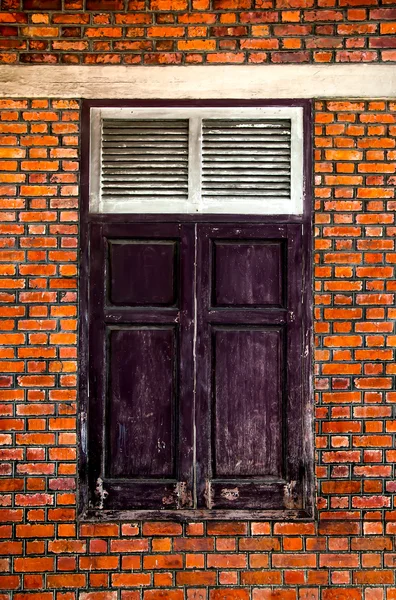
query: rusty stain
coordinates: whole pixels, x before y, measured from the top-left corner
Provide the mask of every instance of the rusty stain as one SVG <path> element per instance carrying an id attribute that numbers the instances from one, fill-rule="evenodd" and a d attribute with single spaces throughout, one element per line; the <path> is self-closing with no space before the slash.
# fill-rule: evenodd
<path id="1" fill-rule="evenodd" d="M 175 492 L 177 496 L 178 500 L 178 508 L 192 508 L 193 504 L 191 491 L 189 490 L 186 482 L 178 482 L 175 487 Z"/>
<path id="2" fill-rule="evenodd" d="M 162 497 L 162 503 L 164 506 L 171 505 L 174 503 L 174 498 L 173 494 L 170 494 L 170 495 Z"/>
<path id="3" fill-rule="evenodd" d="M 298 498 L 297 487 L 298 481 L 293 480 L 284 485 L 284 504 L 287 509 L 293 509 L 297 508 Z"/>
<path id="4" fill-rule="evenodd" d="M 236 486 L 235 488 L 223 488 L 221 491 L 221 496 L 226 499 L 230 501 L 232 501 L 238 499 L 239 495 L 239 490 Z"/>

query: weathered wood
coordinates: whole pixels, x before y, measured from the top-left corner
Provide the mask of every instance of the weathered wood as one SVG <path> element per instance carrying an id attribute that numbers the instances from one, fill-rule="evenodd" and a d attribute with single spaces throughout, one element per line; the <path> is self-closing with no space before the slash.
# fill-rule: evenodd
<path id="1" fill-rule="evenodd" d="M 214 280 L 212 302 L 214 306 L 248 306 L 281 307 L 283 303 L 284 273 L 282 273 L 282 243 L 239 242 L 235 243 L 215 241 L 213 245 L 213 260 Z"/>
<path id="2" fill-rule="evenodd" d="M 304 505 L 303 416 L 304 399 L 302 374 L 303 352 L 303 322 L 301 318 L 303 294 L 302 225 L 216 225 L 198 225 L 197 320 L 197 424 L 197 507 L 212 509 L 246 508 L 270 510 L 302 509 Z M 271 309 L 264 310 L 259 306 L 268 300 L 275 302 Z M 232 293 L 245 308 L 238 310 L 234 306 Z M 216 256 L 217 248 L 231 248 L 230 252 Z M 229 304 L 216 305 L 219 296 Z M 227 276 L 233 264 L 237 265 L 236 272 Z M 220 282 L 221 295 L 216 289 Z"/>
<path id="3" fill-rule="evenodd" d="M 113 521 L 135 521 L 154 520 L 163 521 L 170 520 L 178 522 L 209 520 L 275 520 L 279 521 L 298 520 L 308 520 L 313 519 L 313 513 L 311 509 L 293 510 L 280 510 L 276 509 L 260 510 L 249 508 L 245 510 L 240 510 L 230 507 L 231 508 L 218 510 L 214 509 L 203 509 L 151 510 L 140 509 L 134 510 L 124 510 L 120 509 L 108 510 L 89 509 L 82 514 L 83 519 L 89 521 L 100 521 L 104 522 Z M 125 497 L 124 504 L 127 504 Z"/>
<path id="4" fill-rule="evenodd" d="M 91 225 L 90 304 L 90 372 L 88 465 L 91 506 L 101 509 L 142 508 L 156 509 L 190 507 L 193 485 L 193 414 L 190 403 L 193 392 L 193 318 L 194 228 L 190 225 L 165 224 L 115 225 Z M 117 302 L 117 307 L 112 307 L 111 302 Z"/>
<path id="5" fill-rule="evenodd" d="M 236 478 L 242 477 L 267 476 L 282 477 L 282 407 L 283 349 L 282 330 L 275 328 L 256 328 L 223 327 L 213 329 L 213 362 L 214 380 L 213 433 L 214 459 L 213 472 L 215 477 Z"/>
<path id="6" fill-rule="evenodd" d="M 177 341 L 173 327 L 134 327 L 110 328 L 107 334 L 107 350 L 108 378 L 106 431 L 107 447 L 105 476 L 110 478 L 121 477 L 160 477 L 175 478 L 174 454 L 176 449 L 175 424 L 177 409 L 176 401 L 177 383 L 175 379 L 177 352 Z"/>
<path id="7" fill-rule="evenodd" d="M 97 520 L 142 519 L 280 519 L 311 518 L 313 511 L 311 348 L 311 202 L 310 186 L 311 170 L 310 138 L 306 138 L 304 148 L 305 201 L 303 215 L 266 215 L 264 224 L 261 215 L 96 215 L 88 213 L 89 108 L 102 102 L 83 104 L 82 192 L 81 227 L 82 249 L 81 279 L 80 354 L 81 358 L 79 431 L 80 515 Z M 159 363 L 152 371 L 152 385 L 144 392 L 161 400 L 154 410 L 172 413 L 163 390 L 156 389 L 155 383 L 172 382 L 175 388 L 173 444 L 174 475 L 149 476 L 140 456 L 133 457 L 134 465 L 115 458 L 122 468 L 115 478 L 105 470 L 109 447 L 109 383 L 106 371 L 111 365 L 106 354 L 106 331 L 116 332 L 176 332 L 165 352 L 139 353 L 139 343 L 121 342 L 122 351 L 134 367 L 121 375 L 119 383 L 127 387 L 138 364 L 145 370 L 151 359 Z M 245 389 L 249 407 L 264 401 L 260 385 L 251 399 L 253 363 L 245 372 L 242 367 L 247 356 L 265 355 L 267 347 L 282 347 L 287 373 L 283 377 L 281 477 L 261 471 L 264 446 L 251 463 L 257 474 L 232 473 L 233 452 L 220 456 L 227 476 L 215 471 L 214 448 L 216 417 L 216 400 L 212 364 L 231 389 Z M 230 346 L 228 332 L 252 336 L 256 340 L 242 343 L 239 362 L 232 351 L 214 353 L 218 331 L 225 336 L 225 347 Z M 155 263 L 163 263 L 149 278 L 135 249 L 154 246 Z M 240 407 L 240 397 L 227 398 L 223 385 L 218 384 L 219 400 L 228 408 Z M 134 383 L 132 393 L 118 394 L 124 404 L 121 413 L 136 402 L 139 396 Z M 259 332 L 280 331 L 283 342 L 262 343 Z M 247 449 L 237 442 L 235 447 L 247 464 L 252 460 L 250 437 Z M 307 133 L 310 129 L 310 104 L 296 101 L 293 105 L 303 105 Z M 125 246 L 115 260 L 119 262 L 118 272 L 108 250 Z M 129 426 L 133 430 L 140 418 L 134 407 Z M 198 322 L 194 318 L 195 268 L 197 277 L 196 297 Z M 171 372 L 164 367 L 171 355 L 175 369 Z M 240 417 L 250 427 L 250 414 L 246 410 Z M 109 292 L 112 286 L 122 287 L 112 298 Z M 265 429 L 264 417 L 260 413 L 258 429 Z M 113 366 L 116 377 L 120 360 L 114 357 Z M 194 328 L 196 323 L 198 338 L 195 357 Z M 217 419 L 219 433 L 223 413 L 219 409 Z M 264 396 L 277 397 L 276 386 Z M 195 259 L 195 235 L 198 239 L 197 263 Z M 147 472 L 138 477 L 136 473 L 142 466 Z M 196 460 L 194 465 L 194 436 L 196 431 Z M 285 391 L 290 382 L 292 391 L 290 397 Z M 295 426 L 294 413 L 302 425 Z M 202 261 L 202 247 L 208 259 Z M 118 423 L 115 410 L 112 421 Z M 117 443 L 112 448 L 120 454 Z"/>
<path id="8" fill-rule="evenodd" d="M 125 306 L 175 306 L 178 290 L 177 280 L 178 256 L 178 246 L 176 242 L 158 241 L 154 243 L 137 239 L 138 240 L 117 240 L 109 244 L 109 271 L 107 301 L 111 304 Z"/>
<path id="9" fill-rule="evenodd" d="M 302 225 L 212 225 L 132 224 L 92 225 L 91 304 L 91 404 L 97 416 L 89 428 L 91 505 L 101 509 L 165 510 L 190 507 L 231 510 L 303 510 L 306 493 L 303 488 L 306 469 L 304 450 L 303 393 L 303 341 L 302 296 L 303 290 Z M 144 270 L 145 244 L 150 260 L 147 270 L 157 272 L 150 277 Z M 140 304 L 110 306 L 113 299 Z M 171 303 L 171 308 L 154 306 L 161 301 Z M 194 460 L 194 435 L 196 439 L 196 464 Z"/>

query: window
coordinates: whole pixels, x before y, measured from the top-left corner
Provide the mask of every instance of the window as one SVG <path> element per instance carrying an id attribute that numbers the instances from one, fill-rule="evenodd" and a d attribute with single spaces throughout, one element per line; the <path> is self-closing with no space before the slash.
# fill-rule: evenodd
<path id="1" fill-rule="evenodd" d="M 81 390 L 81 447 L 82 509 L 92 515 L 164 516 L 196 518 L 264 517 L 308 517 L 312 511 L 312 473 L 310 371 L 310 216 L 307 174 L 309 167 L 309 138 L 302 132 L 308 128 L 309 103 L 299 102 L 290 106 L 112 107 L 90 102 L 85 105 L 86 120 L 90 119 L 83 149 L 85 202 L 82 263 L 81 348 L 84 356 Z"/>

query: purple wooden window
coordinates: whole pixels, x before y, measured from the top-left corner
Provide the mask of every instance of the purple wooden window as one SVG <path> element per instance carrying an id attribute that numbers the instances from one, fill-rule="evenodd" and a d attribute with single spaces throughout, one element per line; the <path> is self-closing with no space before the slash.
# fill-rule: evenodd
<path id="1" fill-rule="evenodd" d="M 81 350 L 82 358 L 80 398 L 80 515 L 103 518 L 306 518 L 312 516 L 313 467 L 312 454 L 310 366 L 311 279 L 310 214 L 310 144 L 307 136 L 305 147 L 306 196 L 303 215 L 260 216 L 216 215 L 97 215 L 88 213 L 89 107 L 100 102 L 84 104 L 82 257 L 81 266 Z M 309 102 L 295 101 L 293 105 L 304 105 L 306 128 L 309 132 Z"/>
<path id="2" fill-rule="evenodd" d="M 91 505 L 106 510 L 168 510 L 181 509 L 279 511 L 304 511 L 303 354 L 303 292 L 302 225 L 298 224 L 181 224 L 169 223 L 97 224 L 91 224 L 89 350 L 89 444 Z"/>

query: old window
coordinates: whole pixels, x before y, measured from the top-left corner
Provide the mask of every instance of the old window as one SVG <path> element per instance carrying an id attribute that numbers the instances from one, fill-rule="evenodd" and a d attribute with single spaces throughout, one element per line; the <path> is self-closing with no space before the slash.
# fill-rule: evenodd
<path id="1" fill-rule="evenodd" d="M 134 106 L 111 107 L 93 102 L 85 104 L 86 135 L 83 149 L 85 206 L 83 229 L 81 348 L 84 356 L 81 391 L 81 508 L 91 514 L 143 516 L 152 515 L 225 518 L 236 515 L 257 517 L 309 517 L 312 509 L 311 402 L 309 382 L 310 362 L 310 244 L 308 103 L 294 102 L 292 106 L 183 106 Z"/>

